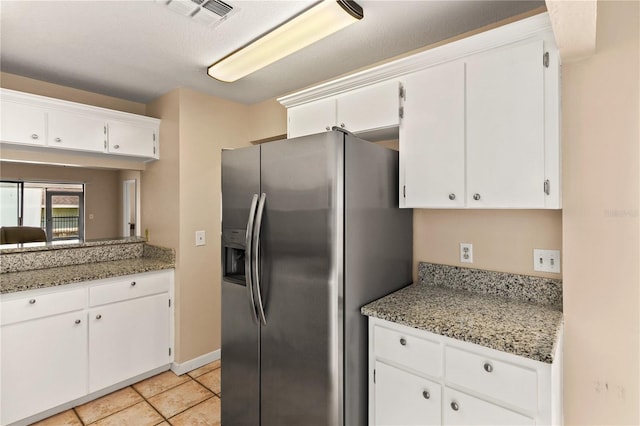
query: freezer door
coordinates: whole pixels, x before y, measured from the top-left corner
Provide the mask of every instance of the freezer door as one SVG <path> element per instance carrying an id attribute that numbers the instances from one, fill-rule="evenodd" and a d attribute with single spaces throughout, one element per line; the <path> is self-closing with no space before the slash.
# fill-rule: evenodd
<path id="1" fill-rule="evenodd" d="M 323 134 L 269 143 L 262 145 L 261 191 L 266 194 L 261 239 L 261 285 L 266 323 L 261 332 L 261 422 L 262 426 L 303 425 L 338 425 L 343 423 L 341 366 L 342 331 L 341 311 L 342 283 L 342 205 L 343 135 L 337 131 Z"/>
<path id="2" fill-rule="evenodd" d="M 226 150 L 222 152 L 222 311 L 222 350 L 224 357 L 224 367 L 221 371 L 221 385 L 224 389 L 225 398 L 221 408 L 222 422 L 227 425 L 259 425 L 259 347 L 260 329 L 256 319 L 256 312 L 251 300 L 247 279 L 249 270 L 245 270 L 245 256 L 249 256 L 249 247 L 245 246 L 247 224 L 254 195 L 260 193 L 260 147 L 251 147 L 234 150 Z"/>

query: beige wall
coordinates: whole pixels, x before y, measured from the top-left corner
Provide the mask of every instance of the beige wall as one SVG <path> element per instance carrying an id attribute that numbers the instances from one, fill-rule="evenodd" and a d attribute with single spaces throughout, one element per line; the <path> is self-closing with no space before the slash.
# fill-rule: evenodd
<path id="1" fill-rule="evenodd" d="M 227 101 L 187 89 L 177 89 L 148 105 L 148 111 L 161 118 L 162 160 L 149 165 L 142 175 L 143 221 L 149 230 L 149 242 L 177 249 L 176 290 L 176 362 L 182 363 L 220 348 L 220 275 L 220 187 L 220 149 L 249 146 L 250 119 L 248 106 Z M 195 247 L 196 230 L 206 230 L 207 245 Z M 254 113 L 259 115 L 260 107 L 254 107 Z M 269 134 L 268 130 L 255 133 Z M 267 107 L 272 112 L 273 104 Z"/>
<path id="2" fill-rule="evenodd" d="M 0 72 L 0 87 L 13 90 L 75 102 L 137 114 L 145 115 L 145 104 L 99 94 L 69 87 L 46 82 L 4 72 Z"/>
<path id="3" fill-rule="evenodd" d="M 247 124 L 249 132 L 248 136 L 250 141 L 257 141 L 281 135 L 287 135 L 287 115 L 286 108 L 274 99 L 270 99 L 260 103 L 248 106 L 248 122 Z"/>
<path id="4" fill-rule="evenodd" d="M 561 278 L 561 274 L 540 273 L 533 270 L 533 248 L 561 250 L 562 220 L 561 211 L 553 210 L 438 210 L 414 209 L 414 279 L 416 278 L 417 262 L 422 261 L 497 271 L 557 278 Z M 463 242 L 473 244 L 473 264 L 459 263 L 459 245 Z"/>
<path id="5" fill-rule="evenodd" d="M 565 419 L 567 424 L 582 425 L 619 424 L 640 425 L 640 354 L 639 349 L 640 329 L 640 238 L 639 234 L 640 150 L 640 83 L 640 3 L 636 1 L 625 2 L 601 1 L 598 5 L 597 30 L 597 53 L 589 59 L 563 66 L 563 110 L 564 198 L 563 219 L 565 350 Z"/>
<path id="6" fill-rule="evenodd" d="M 96 170 L 72 167 L 66 167 L 2 162 L 0 166 L 0 175 L 1 179 L 35 180 L 68 183 L 85 183 L 85 239 L 109 238 L 119 236 L 120 234 L 118 225 L 120 216 L 119 175 L 117 171 L 107 170 Z M 94 219 L 89 219 L 90 214 L 94 215 Z"/>

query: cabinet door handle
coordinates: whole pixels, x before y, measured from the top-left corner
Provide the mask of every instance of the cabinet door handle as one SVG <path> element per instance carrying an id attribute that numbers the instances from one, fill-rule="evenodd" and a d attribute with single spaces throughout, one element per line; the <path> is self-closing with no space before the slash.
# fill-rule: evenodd
<path id="1" fill-rule="evenodd" d="M 36 303 L 36 299 L 30 299 L 29 302 L 29 304 L 34 304 Z"/>
<path id="2" fill-rule="evenodd" d="M 58 143 L 62 142 L 62 139 L 59 137 L 57 137 L 53 140 Z"/>
<path id="3" fill-rule="evenodd" d="M 425 400 L 426 399 L 430 399 L 430 394 L 427 390 L 423 390 L 422 394 Z"/>
<path id="4" fill-rule="evenodd" d="M 102 316 L 103 315 L 100 314 L 96 315 L 96 319 L 98 319 L 98 320 L 102 318 Z"/>
<path id="5" fill-rule="evenodd" d="M 486 372 L 491 373 L 493 371 L 493 367 L 489 362 L 485 362 L 483 367 Z"/>
<path id="6" fill-rule="evenodd" d="M 35 140 L 37 140 L 39 137 L 39 135 L 34 133 L 34 134 L 31 135 L 31 138 Z"/>
<path id="7" fill-rule="evenodd" d="M 340 126 L 341 128 L 345 128 L 345 123 L 341 123 Z"/>
<path id="8" fill-rule="evenodd" d="M 326 131 L 332 130 L 331 129 L 331 127 L 329 126 L 327 126 L 325 127 Z"/>
<path id="9" fill-rule="evenodd" d="M 117 144 L 112 147 L 115 149 L 119 149 L 119 145 Z"/>
<path id="10" fill-rule="evenodd" d="M 137 286 L 136 285 L 136 281 L 132 281 L 130 285 L 131 285 L 131 287 Z"/>
<path id="11" fill-rule="evenodd" d="M 457 402 L 453 401 L 450 404 L 451 407 L 453 411 L 458 411 L 459 409 L 459 404 Z"/>
<path id="12" fill-rule="evenodd" d="M 481 199 L 481 197 L 479 193 L 475 193 L 473 196 L 473 199 L 477 201 Z"/>
<path id="13" fill-rule="evenodd" d="M 406 346 L 406 342 L 407 343 L 405 338 L 400 338 L 400 341 L 399 341 L 402 346 Z"/>
<path id="14" fill-rule="evenodd" d="M 81 320 L 80 319 L 76 319 L 75 322 L 75 324 L 80 324 L 81 322 Z"/>
<path id="15" fill-rule="evenodd" d="M 455 193 L 450 193 L 448 197 L 449 199 L 453 201 L 453 199 L 454 201 L 456 197 Z"/>

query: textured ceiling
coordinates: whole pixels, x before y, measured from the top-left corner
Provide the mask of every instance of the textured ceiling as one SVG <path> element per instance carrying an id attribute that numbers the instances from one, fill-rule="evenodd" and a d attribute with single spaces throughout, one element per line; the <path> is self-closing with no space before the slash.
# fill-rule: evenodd
<path id="1" fill-rule="evenodd" d="M 0 69 L 6 72 L 139 102 L 146 103 L 177 87 L 188 87 L 201 92 L 248 104 L 279 96 L 394 56 L 504 19 L 543 6 L 545 1 L 484 1 L 480 0 L 414 1 L 358 0 L 364 11 L 363 20 L 303 50 L 233 83 L 219 82 L 205 75 L 207 66 L 311 5 L 316 1 L 225 1 L 236 10 L 227 20 L 214 27 L 204 26 L 172 11 L 161 1 L 142 0 L 132 1 L 15 1 L 1 0 L 0 5 Z"/>

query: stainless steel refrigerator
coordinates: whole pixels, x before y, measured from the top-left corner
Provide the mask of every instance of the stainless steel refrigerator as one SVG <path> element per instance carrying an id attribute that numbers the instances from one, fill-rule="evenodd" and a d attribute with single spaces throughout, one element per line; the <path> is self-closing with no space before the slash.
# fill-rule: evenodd
<path id="1" fill-rule="evenodd" d="M 398 153 L 339 131 L 332 131 L 321 134 L 272 142 L 256 146 L 222 152 L 222 387 L 224 394 L 221 407 L 222 423 L 226 426 L 364 425 L 367 421 L 367 322 L 358 309 L 363 305 L 410 283 L 412 279 L 412 210 L 398 208 Z"/>

